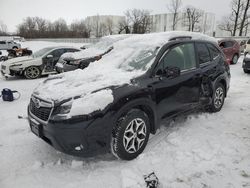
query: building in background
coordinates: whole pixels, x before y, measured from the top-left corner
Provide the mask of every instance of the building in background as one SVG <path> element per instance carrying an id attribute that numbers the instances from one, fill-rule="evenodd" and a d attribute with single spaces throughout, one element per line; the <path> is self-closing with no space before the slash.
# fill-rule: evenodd
<path id="1" fill-rule="evenodd" d="M 168 13 L 164 14 L 161 14 L 151 15 L 151 32 L 159 32 L 170 31 L 172 30 L 173 18 L 174 14 L 172 13 Z M 201 32 L 208 35 L 213 36 L 215 31 L 216 25 L 215 18 L 215 14 L 202 11 L 201 13 L 201 17 L 199 18 L 199 22 L 197 23 L 194 31 Z M 179 20 L 176 27 L 176 30 L 187 31 L 188 31 L 188 22 L 187 13 L 179 13 L 178 16 L 178 20 Z"/>

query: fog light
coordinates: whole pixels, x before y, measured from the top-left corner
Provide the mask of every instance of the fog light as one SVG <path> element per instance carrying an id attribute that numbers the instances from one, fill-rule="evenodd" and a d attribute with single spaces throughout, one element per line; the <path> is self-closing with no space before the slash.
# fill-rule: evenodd
<path id="1" fill-rule="evenodd" d="M 80 151 L 84 149 L 83 145 L 82 144 L 80 145 L 75 147 L 76 152 L 77 151 Z"/>

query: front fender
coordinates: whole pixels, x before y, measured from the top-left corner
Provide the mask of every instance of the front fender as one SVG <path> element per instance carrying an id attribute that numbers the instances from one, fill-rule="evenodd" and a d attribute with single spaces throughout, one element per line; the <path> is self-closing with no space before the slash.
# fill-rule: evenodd
<path id="1" fill-rule="evenodd" d="M 148 116 L 150 121 L 151 133 L 155 133 L 158 127 L 157 117 L 156 110 L 156 104 L 152 101 L 150 96 L 145 96 L 143 97 L 130 99 L 127 97 L 126 97 L 122 99 L 111 107 L 112 109 L 113 114 L 114 118 L 116 121 L 121 117 L 128 113 L 131 109 L 139 109 L 145 112 Z"/>

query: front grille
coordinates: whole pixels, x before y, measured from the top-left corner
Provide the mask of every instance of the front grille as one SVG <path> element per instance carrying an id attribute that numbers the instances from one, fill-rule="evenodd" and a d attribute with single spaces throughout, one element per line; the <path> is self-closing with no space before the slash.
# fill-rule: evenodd
<path id="1" fill-rule="evenodd" d="M 6 66 L 2 65 L 1 66 L 1 70 L 5 70 L 6 68 Z"/>
<path id="2" fill-rule="evenodd" d="M 31 98 L 30 103 L 30 109 L 31 113 L 37 117 L 38 118 L 44 121 L 47 121 L 49 118 L 50 114 L 52 110 L 52 108 L 50 107 L 46 107 L 38 106 L 37 108 L 37 106 L 33 100 Z"/>

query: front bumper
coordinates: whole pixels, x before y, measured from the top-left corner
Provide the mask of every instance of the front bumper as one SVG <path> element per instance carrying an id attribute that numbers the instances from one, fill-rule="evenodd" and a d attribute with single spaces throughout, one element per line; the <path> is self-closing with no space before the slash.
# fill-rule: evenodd
<path id="1" fill-rule="evenodd" d="M 112 128 L 112 116 L 107 115 L 104 117 L 86 121 L 79 121 L 75 122 L 72 120 L 54 122 L 50 121 L 46 122 L 41 121 L 28 110 L 28 118 L 31 130 L 34 134 L 41 138 L 53 147 L 61 152 L 76 156 L 84 157 L 88 157 L 97 155 L 105 153 L 109 150 Z"/>
<path id="2" fill-rule="evenodd" d="M 17 76 L 21 76 L 23 72 L 23 71 L 22 67 L 21 69 L 17 69 L 7 66 L 3 66 L 2 64 L 1 69 L 1 75 L 5 77 L 9 77 L 17 75 Z"/>

